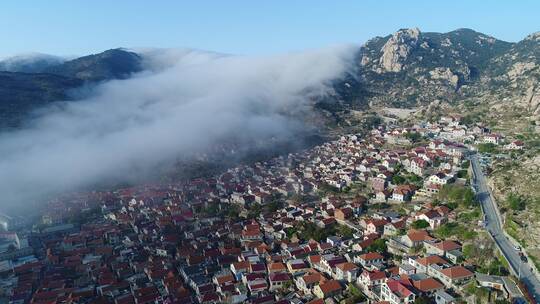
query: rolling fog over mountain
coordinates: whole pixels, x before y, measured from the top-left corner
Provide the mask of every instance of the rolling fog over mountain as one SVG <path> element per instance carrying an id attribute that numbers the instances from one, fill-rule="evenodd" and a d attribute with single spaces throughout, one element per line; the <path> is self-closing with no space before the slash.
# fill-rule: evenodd
<path id="1" fill-rule="evenodd" d="M 185 1 L 54 1 L 5 1 L 0 4 L 0 148 L 0 304 L 345 304 L 360 303 L 427 304 L 473 303 L 482 304 L 538 303 L 540 296 L 540 58 L 540 1 L 418 1 Z"/>
<path id="2" fill-rule="evenodd" d="M 229 137 L 244 145 L 250 145 L 254 140 L 282 138 L 293 139 L 296 133 L 306 128 L 301 120 L 291 119 L 311 111 L 311 99 L 331 92 L 330 81 L 340 77 L 351 67 L 356 48 L 351 45 L 320 50 L 264 57 L 229 56 L 190 50 L 141 50 L 141 55 L 131 52 L 110 50 L 109 54 L 85 57 L 56 66 L 45 67 L 39 74 L 4 73 L 6 78 L 21 80 L 17 83 L 49 89 L 56 85 L 29 78 L 48 76 L 45 82 L 57 79 L 69 83 L 65 87 L 70 90 L 87 84 L 78 96 L 86 96 L 83 100 L 49 103 L 56 98 L 71 96 L 60 89 L 39 106 L 31 105 L 32 118 L 23 118 L 23 127 L 4 131 L 0 136 L 0 190 L 3 194 L 2 209 L 29 204 L 45 197 L 98 183 L 139 181 L 147 174 L 171 165 L 176 158 L 194 155 Z M 107 60 L 118 60 L 123 59 L 123 64 L 115 61 L 116 66 L 107 65 Z M 36 101 L 21 94 L 21 100 Z"/>
<path id="3" fill-rule="evenodd" d="M 0 67 L 10 67 L 11 71 L 0 71 L 0 114 L 1 118 L 0 151 L 0 189 L 4 194 L 3 206 L 16 205 L 64 191 L 114 183 L 142 181 L 150 174 L 169 168 L 178 158 L 192 157 L 229 141 L 246 151 L 261 143 L 270 146 L 279 141 L 302 142 L 300 133 L 309 130 L 322 133 L 361 127 L 355 110 L 364 111 L 386 106 L 401 107 L 427 106 L 423 111 L 436 113 L 440 103 L 485 105 L 494 109 L 490 114 L 519 110 L 532 120 L 540 118 L 540 101 L 537 84 L 539 72 L 538 53 L 539 33 L 532 34 L 517 43 L 509 43 L 469 29 L 461 29 L 445 33 L 425 33 L 417 29 L 402 29 L 391 35 L 373 38 L 360 47 L 347 45 L 319 50 L 262 57 L 229 55 L 185 49 L 115 49 L 66 61 L 50 56 L 39 56 L 34 59 L 0 61 Z"/>

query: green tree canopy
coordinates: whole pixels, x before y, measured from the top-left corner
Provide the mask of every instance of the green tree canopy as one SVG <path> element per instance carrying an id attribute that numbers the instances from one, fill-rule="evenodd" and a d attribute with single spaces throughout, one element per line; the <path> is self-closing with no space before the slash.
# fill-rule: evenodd
<path id="1" fill-rule="evenodd" d="M 521 211 L 525 209 L 526 205 L 525 206 L 525 201 L 521 196 L 514 193 L 509 193 L 507 196 L 507 202 L 510 208 L 515 211 Z"/>
<path id="2" fill-rule="evenodd" d="M 414 221 L 411 225 L 411 227 L 415 229 L 422 229 L 426 228 L 430 226 L 428 221 L 421 219 Z"/>
<path id="3" fill-rule="evenodd" d="M 422 138 L 421 134 L 417 132 L 410 132 L 405 134 L 405 137 L 410 140 L 410 141 L 414 143 L 419 142 Z"/>
<path id="4" fill-rule="evenodd" d="M 366 251 L 371 252 L 375 251 L 376 252 L 383 253 L 387 251 L 387 247 L 386 242 L 384 239 L 377 239 L 370 245 L 366 248 Z"/>
<path id="5" fill-rule="evenodd" d="M 482 153 L 494 153 L 497 151 L 497 147 L 495 144 L 491 143 L 483 143 L 478 145 L 478 151 Z"/>
<path id="6" fill-rule="evenodd" d="M 406 179 L 405 178 L 398 174 L 397 174 L 392 177 L 392 183 L 395 185 L 399 185 L 405 183 Z"/>

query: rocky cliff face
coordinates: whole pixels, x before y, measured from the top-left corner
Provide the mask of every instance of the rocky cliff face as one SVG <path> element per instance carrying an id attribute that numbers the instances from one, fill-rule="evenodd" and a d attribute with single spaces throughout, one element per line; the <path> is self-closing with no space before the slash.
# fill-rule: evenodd
<path id="1" fill-rule="evenodd" d="M 509 103 L 522 110 L 528 115 L 531 120 L 536 120 L 540 126 L 540 110 L 539 106 L 540 100 L 540 32 L 529 35 L 521 41 L 512 45 L 508 51 L 491 59 L 488 67 L 482 80 L 481 87 L 483 90 L 496 98 L 505 100 Z"/>
<path id="2" fill-rule="evenodd" d="M 391 36 L 384 45 L 381 50 L 382 54 L 379 60 L 380 68 L 376 71 L 396 72 L 400 72 L 408 57 L 418 45 L 420 33 L 418 27 L 413 29 L 406 29 L 400 30 Z"/>
<path id="3" fill-rule="evenodd" d="M 528 90 L 524 98 L 524 104 L 528 111 L 534 116 L 535 120 L 540 120 L 540 89 L 535 89 L 535 87 L 531 86 Z"/>
<path id="4" fill-rule="evenodd" d="M 388 105 L 400 107 L 406 107 L 431 103 L 436 100 L 454 103 L 462 100 L 474 98 L 495 104 L 500 103 L 510 103 L 527 110 L 529 114 L 538 117 L 540 111 L 538 106 L 540 93 L 540 33 L 531 34 L 519 43 L 509 43 L 469 29 L 461 29 L 447 33 L 437 33 L 421 32 L 418 28 L 402 29 L 391 35 L 370 40 L 361 48 L 358 62 L 360 85 L 367 94 L 365 100 L 372 105 Z"/>

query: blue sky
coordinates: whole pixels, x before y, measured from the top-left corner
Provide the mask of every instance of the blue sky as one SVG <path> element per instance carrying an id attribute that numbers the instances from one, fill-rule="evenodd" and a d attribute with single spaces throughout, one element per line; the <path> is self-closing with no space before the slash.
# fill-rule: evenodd
<path id="1" fill-rule="evenodd" d="M 226 0 L 206 1 L 202 0 L 184 1 L 92 0 L 65 0 L 43 1 L 9 0 L 0 2 L 0 57 L 19 53 L 38 52 L 62 55 L 80 55 L 117 47 L 188 47 L 237 54 L 264 54 L 309 49 L 344 43 L 362 43 L 374 36 L 384 36 L 401 28 L 418 26 L 422 31 L 446 31 L 466 27 L 509 41 L 518 41 L 531 32 L 540 31 L 540 0 L 504 1 L 500 0 L 482 1 L 437 1 L 433 0 L 399 1 L 376 0 L 338 1 L 277 1 L 240 1 Z"/>

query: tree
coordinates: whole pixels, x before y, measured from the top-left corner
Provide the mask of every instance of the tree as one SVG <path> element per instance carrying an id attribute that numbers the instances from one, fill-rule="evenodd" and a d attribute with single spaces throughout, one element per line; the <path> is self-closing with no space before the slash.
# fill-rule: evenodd
<path id="1" fill-rule="evenodd" d="M 339 193 L 340 191 L 338 188 L 331 185 L 325 182 L 326 183 L 322 183 L 322 184 L 319 188 L 319 193 L 323 194 L 334 193 Z"/>
<path id="2" fill-rule="evenodd" d="M 451 236 L 458 235 L 460 239 L 469 240 L 473 239 L 477 236 L 477 232 L 469 228 L 459 224 L 455 222 L 450 222 L 452 223 L 447 223 L 441 226 L 435 230 L 436 236 L 440 238 L 447 238 Z"/>
<path id="3" fill-rule="evenodd" d="M 397 174 L 392 177 L 392 183 L 395 185 L 403 184 L 406 180 L 405 178 L 400 175 L 397 175 Z"/>
<path id="4" fill-rule="evenodd" d="M 238 219 L 240 213 L 240 209 L 237 205 L 231 204 L 229 204 L 227 209 L 226 214 L 229 218 L 236 219 Z"/>
<path id="5" fill-rule="evenodd" d="M 460 201 L 460 200 L 463 196 L 463 192 L 461 188 L 460 187 L 452 186 L 448 195 L 448 198 L 453 201 Z"/>
<path id="6" fill-rule="evenodd" d="M 476 231 L 467 229 L 464 229 L 461 233 L 460 231 L 461 238 L 465 240 L 471 240 L 475 238 L 478 234 Z"/>
<path id="7" fill-rule="evenodd" d="M 460 178 L 467 178 L 468 174 L 468 171 L 466 170 L 460 170 L 459 172 L 458 170 L 457 177 Z"/>
<path id="8" fill-rule="evenodd" d="M 514 193 L 509 193 L 507 197 L 507 202 L 510 208 L 515 211 L 521 211 L 525 209 L 525 201 L 521 196 Z"/>
<path id="9" fill-rule="evenodd" d="M 372 114 L 374 115 L 369 115 L 364 118 L 363 121 L 363 125 L 364 129 L 368 130 L 373 128 L 383 123 L 383 119 L 379 116 L 376 114 Z"/>
<path id="10" fill-rule="evenodd" d="M 219 208 L 217 204 L 212 204 L 202 210 L 202 212 L 206 213 L 209 216 L 214 216 L 218 214 L 219 210 Z"/>
<path id="11" fill-rule="evenodd" d="M 352 297 L 352 301 L 353 303 L 357 303 L 361 302 L 365 300 L 365 296 L 364 295 L 353 283 L 349 283 L 348 286 L 348 290 Z"/>
<path id="12" fill-rule="evenodd" d="M 416 184 L 419 183 L 423 182 L 423 181 L 422 177 L 419 176 L 415 174 L 411 174 L 408 178 L 409 182 L 412 183 Z"/>
<path id="13" fill-rule="evenodd" d="M 463 246 L 462 250 L 463 256 L 467 259 L 473 258 L 473 255 L 475 251 L 475 247 L 471 244 L 467 244 Z"/>
<path id="14" fill-rule="evenodd" d="M 471 188 L 466 188 L 464 191 L 462 199 L 462 202 L 465 207 L 471 207 L 475 202 L 475 195 Z"/>
<path id="15" fill-rule="evenodd" d="M 297 234 L 297 230 L 296 229 L 292 227 L 289 227 L 284 229 L 286 233 L 288 238 L 290 239 L 296 232 Z"/>
<path id="16" fill-rule="evenodd" d="M 447 207 L 452 210 L 456 209 L 458 206 L 458 204 L 454 202 L 450 202 L 446 204 Z"/>
<path id="17" fill-rule="evenodd" d="M 288 290 L 292 285 L 292 282 L 290 280 L 285 282 L 284 282 L 282 286 L 283 291 L 284 290 Z"/>
<path id="18" fill-rule="evenodd" d="M 387 247 L 386 242 L 384 239 L 377 239 L 370 245 L 366 248 L 366 251 L 371 252 L 375 251 L 376 252 L 383 253 L 387 251 Z"/>
<path id="19" fill-rule="evenodd" d="M 267 206 L 268 211 L 272 213 L 277 211 L 278 210 L 283 208 L 284 206 L 284 205 L 283 201 L 279 200 L 272 200 Z"/>
<path id="20" fill-rule="evenodd" d="M 508 273 L 507 269 L 505 267 L 498 258 L 495 258 L 486 266 L 479 269 L 480 272 L 485 273 L 492 275 L 507 275 Z"/>
<path id="21" fill-rule="evenodd" d="M 431 303 L 429 299 L 430 298 L 428 298 L 424 296 L 419 296 L 418 298 L 417 296 L 414 302 L 414 304 L 427 304 Z"/>
<path id="22" fill-rule="evenodd" d="M 477 298 L 482 299 L 489 299 L 490 290 L 488 288 L 484 287 L 479 287 L 481 288 L 477 288 L 474 293 Z"/>
<path id="23" fill-rule="evenodd" d="M 340 225 L 337 230 L 337 233 L 341 235 L 343 237 L 350 238 L 353 236 L 354 232 L 355 231 L 351 228 L 345 225 Z"/>
<path id="24" fill-rule="evenodd" d="M 449 237 L 455 234 L 456 234 L 457 228 L 458 228 L 458 224 L 454 222 L 450 222 L 452 223 L 447 223 L 441 226 L 435 231 L 436 235 L 441 236 L 439 237 L 445 238 Z"/>
<path id="25" fill-rule="evenodd" d="M 411 224 L 412 228 L 417 229 L 422 229 L 426 228 L 430 226 L 429 222 L 425 221 L 427 220 L 420 219 L 415 221 Z"/>
<path id="26" fill-rule="evenodd" d="M 495 144 L 491 143 L 483 143 L 478 145 L 478 151 L 482 153 L 489 153 L 491 154 L 496 152 L 497 151 L 497 147 Z"/>
<path id="27" fill-rule="evenodd" d="M 253 219 L 259 216 L 262 210 L 262 206 L 260 204 L 256 203 L 255 203 L 253 204 L 252 204 L 249 210 L 248 215 L 248 219 Z"/>
<path id="28" fill-rule="evenodd" d="M 422 137 L 421 134 L 420 134 L 416 132 L 409 132 L 411 133 L 406 133 L 405 136 L 408 139 L 412 142 L 415 143 L 420 141 Z"/>
<path id="29" fill-rule="evenodd" d="M 329 236 L 335 234 L 336 230 L 336 228 L 334 227 L 330 227 L 325 229 L 318 227 L 316 224 L 309 222 L 307 223 L 306 223 L 302 226 L 301 231 L 298 235 L 300 238 L 306 240 L 313 239 L 319 242 L 325 239 Z"/>
<path id="30" fill-rule="evenodd" d="M 439 192 L 438 196 L 440 200 L 445 201 L 445 200 L 455 204 L 460 204 L 467 208 L 472 207 L 475 203 L 475 195 L 473 191 L 469 187 L 461 186 L 453 184 L 448 184 L 443 186 Z"/>

